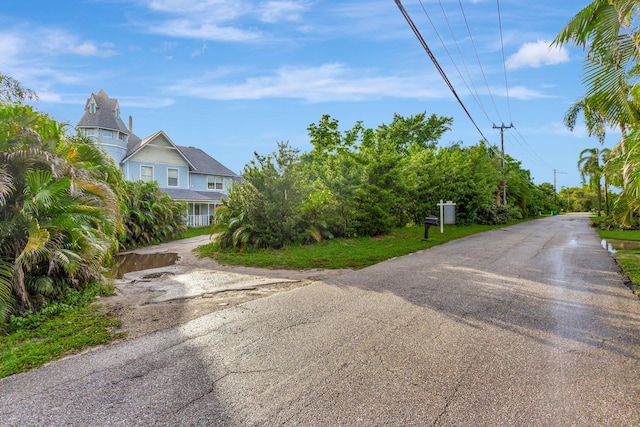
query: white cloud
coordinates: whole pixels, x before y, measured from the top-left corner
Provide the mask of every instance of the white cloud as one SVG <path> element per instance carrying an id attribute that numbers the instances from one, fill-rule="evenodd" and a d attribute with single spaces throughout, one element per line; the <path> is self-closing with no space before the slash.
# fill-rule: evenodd
<path id="1" fill-rule="evenodd" d="M 261 21 L 269 23 L 273 23 L 281 21 L 296 21 L 301 18 L 301 14 L 305 9 L 305 5 L 292 1 L 268 1 L 263 4 L 259 10 L 259 16 Z"/>
<path id="2" fill-rule="evenodd" d="M 552 97 L 552 96 L 539 91 L 522 86 L 515 86 L 510 88 L 509 89 L 509 96 L 512 98 L 524 100 L 543 98 L 548 98 Z"/>
<path id="3" fill-rule="evenodd" d="M 206 43 L 203 43 L 200 49 L 196 50 L 197 51 L 192 52 L 191 57 L 196 57 L 202 55 L 207 50 L 207 46 Z"/>
<path id="4" fill-rule="evenodd" d="M 160 12 L 183 15 L 188 15 L 204 17 L 205 19 L 219 22 L 223 22 L 234 19 L 245 13 L 244 11 L 252 7 L 239 0 L 149 0 L 146 2 L 149 9 Z"/>
<path id="5" fill-rule="evenodd" d="M 112 56 L 117 54 L 112 43 L 107 42 L 103 43 L 98 43 L 88 40 L 82 40 L 76 36 L 62 30 L 54 28 L 42 28 L 20 27 L 0 32 L 0 37 L 3 41 L 0 51 L 4 59 L 11 58 L 42 56 L 55 56 L 59 54 L 69 54 L 83 56 L 90 56 L 105 57 Z"/>
<path id="6" fill-rule="evenodd" d="M 281 0 L 256 1 L 244 0 L 146 0 L 146 5 L 150 10 L 165 15 L 158 20 L 141 23 L 149 33 L 168 35 L 174 37 L 191 38 L 230 42 L 244 42 L 262 40 L 266 38 L 264 32 L 258 28 L 260 23 L 267 23 L 271 24 L 301 20 L 302 15 L 308 8 L 307 1 Z"/>
<path id="7" fill-rule="evenodd" d="M 239 84 L 219 81 L 224 77 L 219 74 L 202 79 L 184 81 L 166 88 L 172 93 L 216 100 L 254 100 L 270 98 L 283 98 L 300 99 L 310 102 L 349 101 L 361 101 L 386 97 L 422 99 L 431 98 L 441 98 L 447 95 L 445 91 L 427 89 L 435 85 L 425 81 L 423 77 L 370 76 L 366 70 L 351 69 L 339 64 L 326 64 L 318 67 L 283 67 L 269 75 L 257 77 L 249 77 Z"/>
<path id="8" fill-rule="evenodd" d="M 93 42 L 85 41 L 78 44 L 72 42 L 61 48 L 61 52 L 67 53 L 74 54 L 82 56 L 94 56 L 105 57 L 112 56 L 117 54 L 112 43 L 104 43 L 100 45 L 96 44 Z"/>
<path id="9" fill-rule="evenodd" d="M 526 43 L 520 47 L 518 51 L 507 59 L 505 63 L 507 69 L 511 70 L 515 69 L 528 67 L 537 68 L 547 65 L 553 65 L 569 61 L 569 52 L 563 46 L 557 47 L 558 46 L 550 47 L 550 41 L 543 40 L 539 40 L 534 43 Z"/>
<path id="10" fill-rule="evenodd" d="M 260 39 L 263 35 L 258 31 L 247 31 L 229 26 L 223 26 L 208 22 L 202 22 L 198 20 L 182 19 L 177 20 L 172 20 L 159 24 L 155 23 L 148 28 L 148 32 L 166 35 L 174 37 L 193 38 L 204 40 L 231 41 L 237 41 L 242 42 Z"/>
<path id="11" fill-rule="evenodd" d="M 128 96 L 118 96 L 117 98 L 121 106 L 127 107 L 146 108 L 162 108 L 170 106 L 174 104 L 174 99 L 170 98 L 162 98 L 143 96 L 134 97 Z"/>

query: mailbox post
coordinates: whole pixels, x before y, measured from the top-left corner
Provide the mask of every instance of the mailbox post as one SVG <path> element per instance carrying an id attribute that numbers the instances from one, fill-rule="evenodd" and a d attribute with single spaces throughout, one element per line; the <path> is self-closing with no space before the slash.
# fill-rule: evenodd
<path id="1" fill-rule="evenodd" d="M 428 240 L 428 233 L 429 227 L 433 225 L 436 226 L 438 225 L 438 221 L 437 217 L 433 217 L 429 216 L 425 217 L 424 224 L 425 225 L 424 236 L 423 240 Z"/>
<path id="2" fill-rule="evenodd" d="M 456 203 L 449 201 L 445 202 L 442 200 L 439 201 L 441 202 L 437 204 L 440 208 L 440 230 L 442 234 L 444 231 L 444 227 L 443 229 L 444 224 L 455 224 L 455 207 Z"/>

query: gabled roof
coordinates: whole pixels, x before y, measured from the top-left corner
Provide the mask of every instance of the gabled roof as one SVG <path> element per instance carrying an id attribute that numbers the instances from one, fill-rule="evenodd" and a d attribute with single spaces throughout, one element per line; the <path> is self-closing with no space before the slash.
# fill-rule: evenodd
<path id="1" fill-rule="evenodd" d="M 104 90 L 100 90 L 97 95 L 92 93 L 85 103 L 84 113 L 76 127 L 96 127 L 119 131 L 128 135 L 132 134 L 121 119 L 115 112 L 120 108 L 117 99 L 110 99 Z M 96 110 L 94 114 L 89 111 L 89 106 L 92 101 L 96 103 Z"/>
<path id="2" fill-rule="evenodd" d="M 168 142 L 184 159 L 189 165 L 191 173 L 232 177 L 239 181 L 239 176 L 202 150 L 191 146 L 178 146 L 161 130 L 143 139 L 134 134 L 124 123 L 119 116 L 119 103 L 117 99 L 110 98 L 102 88 L 97 94 L 92 93 L 85 103 L 84 114 L 78 123 L 76 127 L 95 127 L 120 131 L 128 136 L 127 143 L 127 153 L 122 162 L 126 161 L 159 136 L 163 136 Z M 91 113 L 89 107 L 94 101 L 96 105 L 96 111 Z"/>
<path id="3" fill-rule="evenodd" d="M 194 167 L 191 172 L 195 173 L 204 174 L 237 177 L 238 175 L 223 165 L 215 159 L 199 148 L 188 146 L 178 146 L 183 155 Z"/>
<path id="4" fill-rule="evenodd" d="M 179 147 L 173 143 L 173 141 L 161 130 L 139 141 L 138 143 L 134 144 L 128 143 L 128 149 L 127 154 L 121 162 L 124 162 L 140 151 L 148 144 L 157 138 L 163 136 L 170 145 L 175 148 L 177 152 L 181 155 L 191 168 L 195 169 L 195 167 L 188 157 L 186 157 Z"/>

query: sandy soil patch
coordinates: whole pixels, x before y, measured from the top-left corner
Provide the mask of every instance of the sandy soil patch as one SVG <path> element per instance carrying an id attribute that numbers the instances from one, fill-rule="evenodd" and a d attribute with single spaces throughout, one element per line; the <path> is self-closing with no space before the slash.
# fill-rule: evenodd
<path id="1" fill-rule="evenodd" d="M 343 273 L 349 270 L 309 270 L 301 271 L 279 270 L 270 270 L 247 267 L 223 266 L 208 258 L 198 258 L 193 252 L 194 248 L 209 241 L 208 235 L 130 251 L 140 254 L 178 253 L 179 259 L 175 265 L 128 273 L 121 279 L 115 279 L 116 292 L 113 296 L 101 298 L 99 302 L 107 312 L 119 316 L 122 320 L 122 326 L 118 332 L 124 332 L 124 340 L 134 339 L 147 334 L 184 323 L 204 315 L 249 301 L 304 286 L 318 280 Z"/>

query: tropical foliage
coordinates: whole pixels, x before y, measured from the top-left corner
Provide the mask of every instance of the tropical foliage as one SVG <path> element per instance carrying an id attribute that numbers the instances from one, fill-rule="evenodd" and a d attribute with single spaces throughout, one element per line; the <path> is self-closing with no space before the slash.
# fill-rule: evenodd
<path id="1" fill-rule="evenodd" d="M 11 78 L 0 74 L 0 331 L 5 327 L 9 314 L 36 311 L 74 289 L 82 289 L 90 283 L 104 281 L 103 273 L 112 262 L 113 255 L 120 247 L 139 246 L 168 240 L 185 230 L 185 206 L 172 200 L 158 189 L 157 183 L 125 182 L 120 171 L 113 161 L 90 140 L 80 136 L 68 137 L 66 126 L 22 103 L 28 99 L 37 99 L 36 94 Z"/>
<path id="2" fill-rule="evenodd" d="M 614 202 L 611 213 L 613 221 L 623 227 L 637 226 L 640 209 L 640 136 L 638 130 L 640 123 L 640 87 L 637 80 L 640 75 L 639 13 L 640 2 L 636 0 L 594 0 L 578 13 L 557 36 L 555 44 L 573 43 L 586 51 L 583 82 L 587 89 L 583 99 L 575 103 L 568 112 L 565 121 L 572 130 L 579 112 L 583 111 L 588 132 L 603 142 L 606 127 L 616 127 L 620 129 L 621 139 L 611 151 L 597 153 L 597 149 L 587 149 L 581 153 L 578 165 L 584 177 L 589 177 L 592 188 L 600 188 L 600 176 L 605 181 L 605 199 L 609 196 L 607 186 L 611 184 L 621 189 Z M 605 208 L 609 208 L 609 202 L 605 200 Z"/>
<path id="3" fill-rule="evenodd" d="M 186 207 L 184 203 L 173 200 L 165 193 L 161 191 L 156 181 L 147 182 L 139 181 L 124 181 L 120 184 L 122 188 L 121 197 L 121 211 L 123 218 L 125 231 L 120 240 L 123 247 L 127 248 L 151 245 L 171 240 L 186 231 Z"/>
<path id="4" fill-rule="evenodd" d="M 79 288 L 101 277 L 102 268 L 117 247 L 117 237 L 121 227 L 118 196 L 108 184 L 104 155 L 92 144 L 82 139 L 66 137 L 63 126 L 44 114 L 36 112 L 32 107 L 14 103 L 0 104 L 0 234 L 0 320 L 5 319 L 11 311 L 31 310 L 62 294 L 67 288 Z"/>
<path id="5" fill-rule="evenodd" d="M 466 148 L 460 142 L 438 148 L 437 143 L 453 123 L 451 118 L 421 113 L 407 118 L 396 114 L 389 125 L 384 124 L 375 129 L 366 128 L 358 121 L 351 129 L 341 132 L 338 121 L 327 115 L 308 127 L 312 151 L 302 154 L 285 143 L 278 143 L 278 151 L 266 156 L 255 154 L 255 158 L 244 170 L 242 183 L 234 188 L 224 206 L 217 209 L 214 231 L 222 248 L 279 248 L 290 245 L 340 237 L 375 236 L 409 224 L 422 224 L 425 216 L 437 214 L 439 200 L 454 200 L 457 204 L 457 221 L 462 224 L 471 223 L 494 224 L 549 210 L 554 202 L 548 191 L 533 184 L 529 172 L 522 169 L 519 162 L 507 157 L 505 169 L 501 169 L 501 158 L 495 149 L 483 142 Z M 510 206 L 497 205 L 503 179 L 507 183 Z"/>

